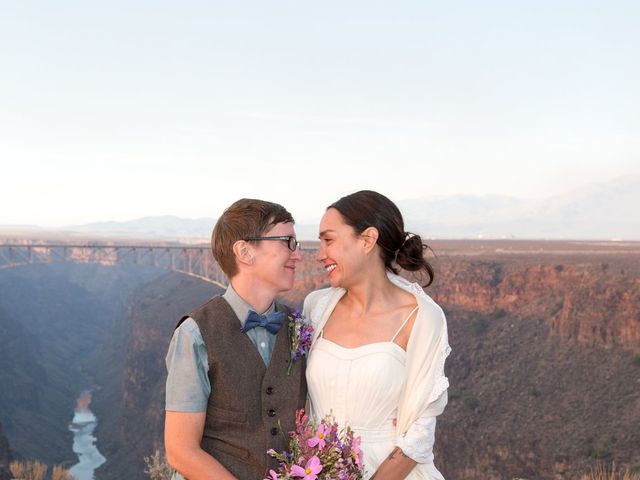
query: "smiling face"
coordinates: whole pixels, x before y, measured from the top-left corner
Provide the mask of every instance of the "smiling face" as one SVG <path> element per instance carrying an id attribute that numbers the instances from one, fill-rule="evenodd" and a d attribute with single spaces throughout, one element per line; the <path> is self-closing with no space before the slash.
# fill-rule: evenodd
<path id="1" fill-rule="evenodd" d="M 321 219 L 320 226 L 320 247 L 316 257 L 326 270 L 331 286 L 347 288 L 354 283 L 360 280 L 366 270 L 364 267 L 368 257 L 365 252 L 366 248 L 365 241 L 361 235 L 357 235 L 352 227 L 345 222 L 341 214 L 335 208 L 329 208 Z"/>
<path id="2" fill-rule="evenodd" d="M 301 260 L 301 254 L 299 248 L 294 252 L 289 249 L 285 240 L 262 240 L 254 242 L 253 261 L 251 273 L 262 288 L 273 290 L 274 295 L 290 290 L 294 284 L 296 264 Z M 278 223 L 261 236 L 267 237 L 278 236 L 295 236 L 294 228 L 292 223 Z"/>

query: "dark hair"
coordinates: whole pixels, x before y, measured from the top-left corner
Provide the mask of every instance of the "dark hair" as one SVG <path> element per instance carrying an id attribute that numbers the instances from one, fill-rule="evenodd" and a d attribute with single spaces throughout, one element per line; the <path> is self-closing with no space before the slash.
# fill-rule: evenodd
<path id="1" fill-rule="evenodd" d="M 394 263 L 405 270 L 414 272 L 423 271 L 428 275 L 429 281 L 425 286 L 429 286 L 434 280 L 434 271 L 431 265 L 424 259 L 424 251 L 429 248 L 422 240 L 420 236 L 404 231 L 404 223 L 401 213 L 395 204 L 385 196 L 374 191 L 363 190 L 343 197 L 328 207 L 336 209 L 342 216 L 345 222 L 353 228 L 358 235 L 370 227 L 375 227 L 379 234 L 377 243 L 380 247 L 380 253 L 386 269 L 395 273 L 399 273 Z"/>
<path id="2" fill-rule="evenodd" d="M 239 272 L 233 250 L 234 242 L 248 238 L 261 236 L 278 223 L 295 223 L 292 215 L 281 205 L 266 201 L 254 199 L 240 199 L 227 208 L 217 221 L 212 233 L 211 242 L 213 256 L 227 276 L 231 278 Z"/>

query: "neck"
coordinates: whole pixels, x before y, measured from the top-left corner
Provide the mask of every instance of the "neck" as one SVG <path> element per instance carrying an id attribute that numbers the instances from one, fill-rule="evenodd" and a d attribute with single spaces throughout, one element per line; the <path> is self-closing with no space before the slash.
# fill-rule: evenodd
<path id="1" fill-rule="evenodd" d="M 365 316 L 372 311 L 377 309 L 378 305 L 388 305 L 393 295 L 394 286 L 388 279 L 385 268 L 369 272 L 364 272 L 356 282 L 346 288 L 347 292 L 345 296 L 347 302 L 351 303 L 355 311 Z"/>
<path id="2" fill-rule="evenodd" d="M 268 309 L 275 299 L 277 293 L 271 289 L 266 288 L 254 279 L 248 276 L 243 276 L 239 273 L 230 281 L 232 286 L 238 295 L 258 313 L 262 313 Z"/>

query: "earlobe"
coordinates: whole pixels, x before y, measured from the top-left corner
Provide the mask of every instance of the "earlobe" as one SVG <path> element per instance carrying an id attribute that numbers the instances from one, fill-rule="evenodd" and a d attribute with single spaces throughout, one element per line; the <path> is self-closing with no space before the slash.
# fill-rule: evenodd
<path id="1" fill-rule="evenodd" d="M 233 252 L 235 257 L 238 262 L 247 265 L 252 265 L 254 262 L 254 252 L 252 247 L 246 240 L 240 240 L 235 242 L 233 246 Z"/>

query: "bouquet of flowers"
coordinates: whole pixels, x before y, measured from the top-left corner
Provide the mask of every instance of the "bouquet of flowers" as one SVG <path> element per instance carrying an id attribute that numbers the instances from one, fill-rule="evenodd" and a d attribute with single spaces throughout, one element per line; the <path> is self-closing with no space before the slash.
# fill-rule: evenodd
<path id="1" fill-rule="evenodd" d="M 307 322 L 299 310 L 295 310 L 288 317 L 288 332 L 291 346 L 290 359 L 288 365 L 287 374 L 290 374 L 293 366 L 293 363 L 301 358 L 301 357 L 306 356 L 311 345 L 314 330 L 311 324 Z"/>
<path id="2" fill-rule="evenodd" d="M 296 430 L 290 433 L 291 438 L 288 451 L 278 453 L 272 449 L 266 452 L 281 462 L 277 471 L 269 470 L 269 476 L 264 480 L 288 480 L 300 478 L 304 480 L 363 480 L 364 470 L 360 445 L 360 437 L 355 437 L 353 432 L 348 426 L 342 429 L 328 415 L 317 426 L 310 422 L 303 410 L 297 410 L 296 415 Z"/>

